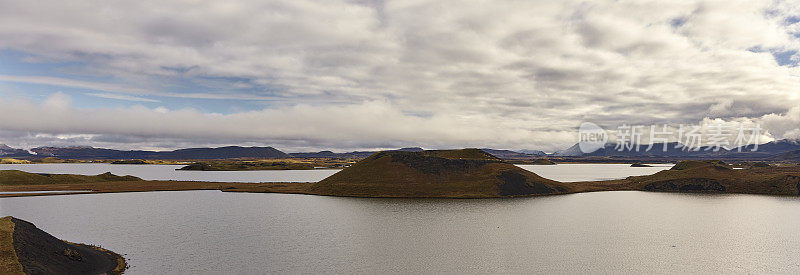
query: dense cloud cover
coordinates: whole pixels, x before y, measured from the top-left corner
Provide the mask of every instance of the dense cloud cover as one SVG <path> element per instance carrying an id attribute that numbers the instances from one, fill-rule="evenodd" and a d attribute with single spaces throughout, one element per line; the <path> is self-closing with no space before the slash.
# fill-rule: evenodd
<path id="1" fill-rule="evenodd" d="M 576 142 L 576 126 L 587 120 L 611 129 L 621 124 L 697 123 L 704 120 L 760 122 L 773 138 L 800 138 L 800 37 L 800 1 L 304 1 L 0 1 L 0 50 L 24 52 L 32 63 L 77 63 L 74 75 L 103 77 L 103 81 L 78 80 L 60 76 L 29 74 L 0 75 L 0 82 L 31 83 L 86 89 L 89 95 L 131 102 L 126 108 L 77 108 L 68 95 L 56 92 L 41 102 L 23 98 L 0 98 L 0 142 L 21 146 L 81 144 L 120 148 L 157 148 L 233 144 L 266 144 L 289 150 L 378 148 L 417 145 L 430 148 L 475 147 L 560 149 Z M 263 109 L 220 114 L 187 109 L 145 107 L 136 104 L 160 102 L 159 98 L 189 98 L 270 101 Z M 208 92 L 162 90 L 164 83 L 177 79 L 208 87 Z"/>

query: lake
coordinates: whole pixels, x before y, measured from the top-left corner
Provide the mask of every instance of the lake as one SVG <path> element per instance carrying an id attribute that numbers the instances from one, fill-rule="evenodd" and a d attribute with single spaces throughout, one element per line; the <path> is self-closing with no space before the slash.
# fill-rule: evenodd
<path id="1" fill-rule="evenodd" d="M 127 274 L 269 273 L 649 273 L 800 273 L 800 219 L 796 219 L 800 203 L 799 198 L 746 195 L 698 195 L 638 192 L 603 192 L 529 198 L 469 200 L 445 199 L 364 199 L 285 194 L 227 193 L 216 191 L 182 191 L 1 198 L 0 212 L 30 221 L 57 237 L 76 242 L 94 243 L 126 255 L 131 267 Z"/>
<path id="2" fill-rule="evenodd" d="M 0 216 L 11 215 L 27 220 L 59 238 L 75 242 L 98 244 L 125 255 L 131 266 L 127 274 L 283 273 L 701 273 L 799 273 L 800 267 L 800 219 L 796 219 L 800 206 L 800 198 L 750 195 L 707 195 L 639 192 L 603 192 L 510 199 L 365 199 L 286 194 L 228 193 L 217 191 L 179 191 L 0 198 Z M 109 171 L 119 174 L 131 174 L 148 179 L 204 179 L 224 181 L 317 181 L 335 170 L 216 172 L 192 171 L 174 171 L 175 167 L 154 165 L 46 164 L 42 165 L 0 165 L 0 169 L 17 169 L 35 172 L 97 174 Z M 548 178 L 566 181 L 596 180 L 652 173 L 670 167 L 636 168 L 611 164 L 563 164 L 552 166 L 521 166 Z"/>
<path id="3" fill-rule="evenodd" d="M 174 170 L 184 165 L 124 165 L 93 163 L 75 163 L 71 164 L 0 164 L 0 170 L 19 170 L 34 173 L 51 173 L 93 175 L 109 172 L 118 175 L 132 175 L 147 180 L 214 181 L 219 182 L 315 182 L 323 179 L 339 171 L 339 169 L 291 170 L 245 171 L 194 171 Z M 660 165 L 653 167 L 632 167 L 628 164 L 560 164 L 558 165 L 518 165 L 523 168 L 550 179 L 562 181 L 581 181 L 615 179 L 636 175 L 647 175 L 670 168 L 672 164 Z"/>
<path id="4" fill-rule="evenodd" d="M 546 178 L 564 182 L 591 181 L 617 179 L 621 179 L 630 176 L 637 176 L 650 175 L 660 171 L 670 169 L 674 164 L 651 164 L 652 167 L 633 167 L 629 164 L 560 164 L 556 165 L 516 165 L 522 168 L 533 172 L 541 176 Z"/>
<path id="5" fill-rule="evenodd" d="M 197 171 L 175 170 L 186 165 L 136 165 L 89 163 L 72 163 L 68 164 L 0 164 L 0 170 L 19 170 L 34 173 L 70 174 L 95 175 L 110 172 L 116 175 L 132 175 L 147 180 L 206 181 L 221 182 L 316 182 L 337 172 L 341 169 L 288 170 L 239 171 Z"/>

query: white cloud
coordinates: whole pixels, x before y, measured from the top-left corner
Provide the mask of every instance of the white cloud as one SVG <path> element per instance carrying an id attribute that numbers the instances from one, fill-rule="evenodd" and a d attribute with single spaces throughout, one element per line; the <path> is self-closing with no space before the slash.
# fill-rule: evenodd
<path id="1" fill-rule="evenodd" d="M 41 107 L 45 109 L 49 109 L 57 111 L 64 111 L 71 107 L 71 98 L 67 95 L 61 92 L 56 92 L 58 93 L 53 94 L 46 99 L 43 103 Z M 9 110 L 8 108 L 3 110 Z M 14 112 L 10 112 L 13 114 Z"/>
<path id="2" fill-rule="evenodd" d="M 707 117 L 762 119 L 776 136 L 792 135 L 791 118 L 800 102 L 800 67 L 779 65 L 771 53 L 800 50 L 800 24 L 788 19 L 800 17 L 800 2 L 755 0 L 727 1 L 705 0 L 683 1 L 377 1 L 373 2 L 280 0 L 268 1 L 126 1 L 0 1 L 0 48 L 29 53 L 36 62 L 75 61 L 84 64 L 76 74 L 111 76 L 126 85 L 81 82 L 65 78 L 0 76 L 0 80 L 50 84 L 91 89 L 137 98 L 155 96 L 230 99 L 274 100 L 278 103 L 263 111 L 218 115 L 185 110 L 162 112 L 136 107 L 119 110 L 97 109 L 90 112 L 108 112 L 109 116 L 85 118 L 81 110 L 70 109 L 55 124 L 12 124 L 13 117 L 4 122 L 16 131 L 85 133 L 105 135 L 133 135 L 195 141 L 204 138 L 237 138 L 241 141 L 264 140 L 299 146 L 333 146 L 342 148 L 417 143 L 446 147 L 491 145 L 509 148 L 560 146 L 575 142 L 568 134 L 582 121 L 593 121 L 610 128 L 620 124 L 692 123 Z M 247 79 L 247 83 L 233 82 L 230 87 L 254 87 L 254 94 L 186 92 L 169 94 L 153 83 L 183 80 L 203 84 L 205 78 Z M 166 126 L 137 122 L 141 115 Z"/>
<path id="3" fill-rule="evenodd" d="M 787 112 L 782 114 L 767 114 L 757 120 L 760 123 L 774 135 L 778 138 L 800 139 L 800 106 L 795 106 Z"/>
<path id="4" fill-rule="evenodd" d="M 0 116 L 0 128 L 5 131 L 38 133 L 35 138 L 57 137 L 57 142 L 78 137 L 77 142 L 89 142 L 122 136 L 142 140 L 182 140 L 200 144 L 220 144 L 232 142 L 257 142 L 287 148 L 376 148 L 403 145 L 420 145 L 433 148 L 461 147 L 491 145 L 497 146 L 512 144 L 520 147 L 536 145 L 530 141 L 552 138 L 571 140 L 571 132 L 543 132 L 517 127 L 520 121 L 512 119 L 499 125 L 492 119 L 437 115 L 425 118 L 406 114 L 387 102 L 370 101 L 340 106 L 319 106 L 305 105 L 224 115 L 203 113 L 191 109 L 171 110 L 161 107 L 153 109 L 137 106 L 128 108 L 78 109 L 63 105 L 70 100 L 62 94 L 54 94 L 44 104 L 16 101 L 0 101 L 0 108 L 6 113 L 27 113 L 24 117 Z"/>

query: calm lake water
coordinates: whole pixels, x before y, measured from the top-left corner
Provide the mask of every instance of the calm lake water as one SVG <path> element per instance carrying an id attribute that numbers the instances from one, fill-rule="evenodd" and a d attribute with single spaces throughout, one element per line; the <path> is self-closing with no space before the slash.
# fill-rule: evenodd
<path id="1" fill-rule="evenodd" d="M 639 192 L 604 192 L 516 199 L 456 200 L 365 199 L 283 194 L 225 193 L 216 191 L 162 192 L 74 195 L 10 198 L 0 198 L 0 212 L 30 221 L 51 234 L 70 241 L 98 244 L 124 254 L 132 266 L 127 274 L 181 274 L 346 273 L 757 273 L 799 273 L 800 268 L 800 219 L 796 219 L 800 204 L 799 198 L 746 195 L 697 195 Z"/>
<path id="2" fill-rule="evenodd" d="M 559 164 L 557 165 L 518 165 L 519 167 L 533 172 L 545 178 L 566 182 L 607 180 L 612 179 L 621 179 L 630 176 L 635 176 L 650 175 L 660 171 L 670 169 L 674 164 L 651 164 L 652 167 L 630 167 L 630 164 Z"/>
<path id="3" fill-rule="evenodd" d="M 131 267 L 127 274 L 208 274 L 319 273 L 742 273 L 800 273 L 800 224 L 800 198 L 747 195 L 700 195 L 638 192 L 603 192 L 529 198 L 472 200 L 343 198 L 286 194 L 227 193 L 216 191 L 181 191 L 0 198 L 0 216 L 11 215 L 30 221 L 55 236 L 70 241 L 97 244 L 125 255 Z M 0 169 L 17 169 L 34 172 L 98 174 L 108 171 L 118 174 L 131 174 L 148 179 L 167 179 L 237 181 L 316 181 L 337 170 L 238 172 L 174 171 L 175 166 L 78 164 L 0 165 Z M 668 166 L 653 168 L 631 168 L 626 165 L 590 164 L 562 165 L 552 166 L 522 166 L 548 178 L 566 181 L 595 180 L 653 173 Z"/>
<path id="4" fill-rule="evenodd" d="M 94 175 L 109 172 L 118 175 L 132 175 L 147 180 L 176 180 L 199 181 L 238 182 L 315 182 L 323 179 L 339 171 L 339 169 L 291 170 L 256 171 L 175 171 L 184 165 L 120 165 L 89 163 L 80 163 L 76 164 L 0 164 L 0 170 L 18 170 L 35 173 L 52 173 Z M 672 164 L 660 165 L 653 167 L 632 167 L 628 164 L 560 164 L 558 165 L 518 165 L 523 168 L 550 179 L 562 181 L 581 181 L 617 179 L 635 175 L 646 175 L 670 168 Z"/>
<path id="5" fill-rule="evenodd" d="M 0 164 L 0 170 L 19 170 L 34 173 L 50 173 L 94 175 L 110 172 L 116 175 L 132 175 L 147 180 L 169 180 L 192 181 L 237 182 L 315 182 L 325 178 L 339 171 L 340 169 L 291 170 L 240 171 L 191 171 L 175 170 L 186 165 L 125 165 L 90 163 L 75 163 L 71 164 Z"/>

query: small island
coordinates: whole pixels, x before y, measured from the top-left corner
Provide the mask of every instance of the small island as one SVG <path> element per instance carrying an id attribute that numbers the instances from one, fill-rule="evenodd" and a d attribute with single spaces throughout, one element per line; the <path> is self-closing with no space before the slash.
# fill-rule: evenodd
<path id="1" fill-rule="evenodd" d="M 196 162 L 175 170 L 206 171 L 241 171 L 264 170 L 308 170 L 316 168 L 312 163 L 289 161 L 209 161 L 205 162 Z"/>
<path id="2" fill-rule="evenodd" d="M 377 153 L 313 185 L 308 192 L 313 194 L 341 196 L 376 197 L 428 197 L 451 198 L 467 197 L 472 198 L 505 197 L 539 195 L 571 192 L 571 188 L 559 182 L 543 178 L 531 172 L 497 158 L 479 149 L 464 149 L 460 150 L 434 150 L 414 152 L 396 151 L 388 151 Z"/>
<path id="3" fill-rule="evenodd" d="M 121 274 L 127 267 L 125 259 L 117 253 L 96 246 L 73 243 L 61 240 L 41 230 L 31 223 L 11 216 L 0 218 L 0 273 L 5 274 Z"/>
<path id="4" fill-rule="evenodd" d="M 524 162 L 524 164 L 539 165 L 554 165 L 558 164 L 552 161 L 553 160 L 545 159 L 536 159 L 536 160 L 529 162 Z"/>
<path id="5" fill-rule="evenodd" d="M 353 165 L 356 161 L 351 159 L 315 159 L 278 159 L 244 160 L 211 160 L 197 161 L 175 170 L 198 171 L 246 171 L 269 170 L 300 170 L 323 169 L 339 169 Z"/>
<path id="6" fill-rule="evenodd" d="M 123 182 L 142 181 L 142 179 L 134 176 L 118 176 L 108 172 L 103 174 L 93 176 L 66 174 L 43 174 L 31 173 L 15 170 L 0 170 L 0 186 L 31 185 L 45 185 L 68 184 L 93 183 L 104 182 Z"/>

